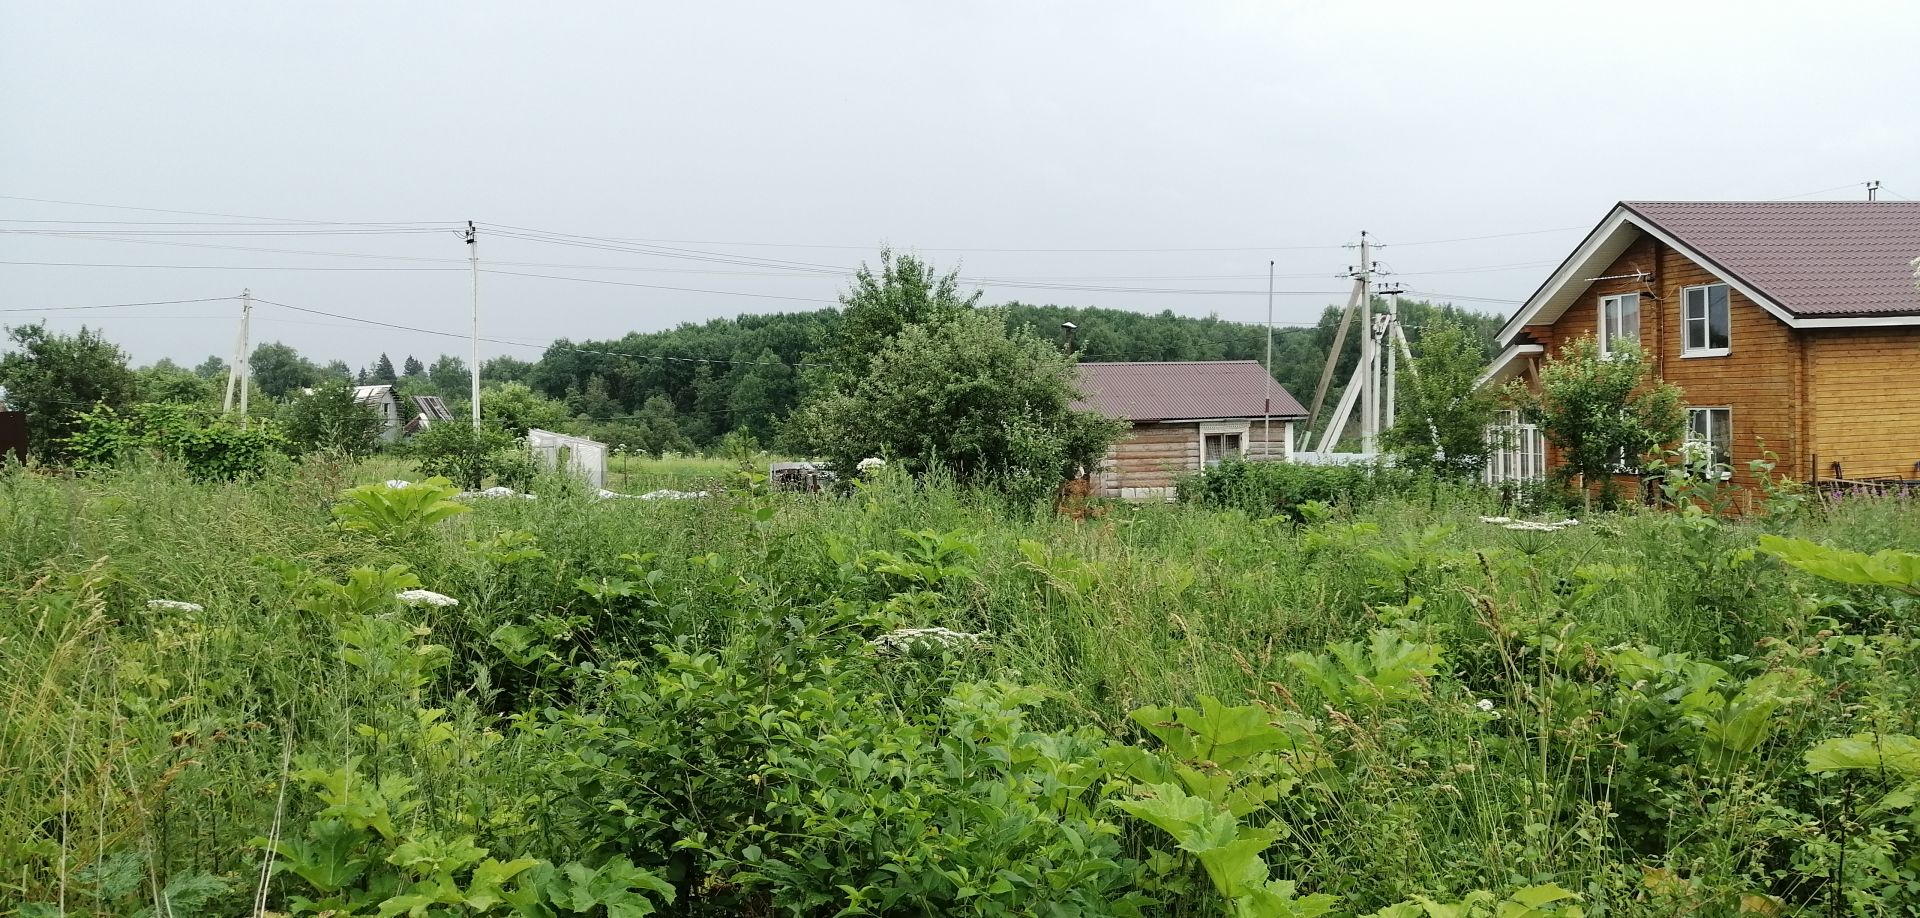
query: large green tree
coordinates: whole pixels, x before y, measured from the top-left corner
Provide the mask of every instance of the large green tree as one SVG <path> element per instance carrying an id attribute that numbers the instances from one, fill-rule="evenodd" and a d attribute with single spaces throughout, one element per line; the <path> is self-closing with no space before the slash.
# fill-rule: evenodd
<path id="1" fill-rule="evenodd" d="M 136 371 L 136 396 L 140 401 L 185 404 L 209 404 L 217 400 L 217 383 L 194 372 L 180 367 L 167 359 L 163 359 Z"/>
<path id="2" fill-rule="evenodd" d="M 1498 407 L 1498 391 L 1477 384 L 1486 361 L 1482 343 L 1462 325 L 1442 319 L 1426 328 L 1416 355 L 1400 349 L 1403 371 L 1397 374 L 1395 423 L 1383 434 L 1383 446 L 1401 467 L 1430 470 L 1447 477 L 1472 480 L 1484 470 L 1489 450 L 1485 432 Z"/>
<path id="3" fill-rule="evenodd" d="M 277 341 L 257 345 L 250 358 L 249 371 L 254 382 L 261 392 L 272 398 L 281 399 L 312 385 L 320 378 L 320 370 L 289 345 Z"/>
<path id="4" fill-rule="evenodd" d="M 911 326 L 943 321 L 976 305 L 981 295 L 979 291 L 963 296 L 955 271 L 941 276 L 932 266 L 910 255 L 898 255 L 882 249 L 878 274 L 863 263 L 856 272 L 851 289 L 841 296 L 842 307 L 836 341 L 827 354 L 836 374 L 849 377 L 861 375 L 880 348 Z"/>
<path id="5" fill-rule="evenodd" d="M 470 393 L 471 376 L 463 360 L 456 356 L 442 354 L 427 368 L 427 374 L 436 393 L 443 397 L 468 397 Z"/>
<path id="6" fill-rule="evenodd" d="M 1616 344 L 1603 356 L 1594 338 L 1589 334 L 1569 343 L 1542 363 L 1537 392 L 1515 384 L 1508 392 L 1527 419 L 1539 425 L 1548 442 L 1559 448 L 1564 458 L 1555 475 L 1584 487 L 1598 480 L 1607 499 L 1613 496 L 1613 471 L 1636 464 L 1652 451 L 1679 441 L 1687 429 L 1682 390 L 1654 376 L 1642 350 L 1635 345 Z"/>
<path id="7" fill-rule="evenodd" d="M 858 374 L 837 374 L 795 417 L 789 430 L 802 447 L 848 472 L 864 457 L 875 456 L 903 463 L 910 471 L 921 472 L 941 465 L 964 483 L 994 486 L 1027 498 L 1045 494 L 1078 469 L 1091 466 L 1120 432 L 1119 424 L 1093 412 L 1075 410 L 1076 376 L 1073 361 L 1051 344 L 1025 331 L 1009 331 L 1004 316 L 996 310 L 962 309 L 908 325 L 880 344 Z"/>
<path id="8" fill-rule="evenodd" d="M 507 430 L 516 436 L 524 435 L 529 428 L 553 429 L 563 424 L 569 416 L 566 407 L 562 402 L 547 398 L 520 383 L 509 382 L 488 385 L 482 389 L 481 406 L 483 420 Z"/>
<path id="9" fill-rule="evenodd" d="M 8 404 L 26 413 L 31 454 L 60 461 L 69 454 L 62 441 L 75 431 L 80 413 L 101 404 L 114 409 L 124 408 L 136 397 L 137 381 L 122 350 L 84 326 L 73 336 L 50 332 L 44 323 L 8 328 L 7 335 L 13 350 L 0 357 L 0 387 L 6 388 Z"/>
<path id="10" fill-rule="evenodd" d="M 280 411 L 279 419 L 287 439 L 295 450 L 300 453 L 328 450 L 354 457 L 369 456 L 376 448 L 386 425 L 374 408 L 355 399 L 351 380 L 330 377 L 320 382 L 311 392 L 294 397 Z"/>

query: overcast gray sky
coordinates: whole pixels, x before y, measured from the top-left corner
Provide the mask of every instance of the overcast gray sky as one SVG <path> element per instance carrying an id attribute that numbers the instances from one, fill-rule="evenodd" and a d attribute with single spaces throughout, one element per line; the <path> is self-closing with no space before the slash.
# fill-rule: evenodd
<path id="1" fill-rule="evenodd" d="M 1415 290 L 1495 301 L 1522 299 L 1616 199 L 1861 199 L 1865 179 L 1882 179 L 1888 195 L 1920 200 L 1920 3 L 1643 3 L 844 3 L 64 3 L 0 0 L 0 196 L 0 228 L 65 234 L 0 233 L 0 309 L 226 297 L 246 287 L 265 300 L 454 333 L 466 329 L 470 298 L 456 220 L 650 243 L 574 246 L 510 237 L 483 225 L 480 254 L 494 269 L 601 281 L 482 275 L 483 334 L 528 342 L 607 337 L 729 314 L 819 308 L 845 285 L 838 273 L 889 243 L 984 280 L 987 297 L 1262 320 L 1267 260 L 1277 261 L 1280 321 L 1309 321 L 1338 295 L 1360 229 L 1387 243 L 1378 256 Z M 47 312 L 57 328 L 97 325 L 141 362 L 230 352 L 235 302 Z M 465 352 L 463 341 L 261 306 L 254 339 L 287 341 L 318 360 Z M 125 225 L 31 221 L 224 221 L 230 218 L 18 201 L 18 197 L 309 221 L 404 222 L 425 232 L 314 235 L 353 227 Z M 484 352 L 536 357 L 539 349 L 488 344 Z"/>

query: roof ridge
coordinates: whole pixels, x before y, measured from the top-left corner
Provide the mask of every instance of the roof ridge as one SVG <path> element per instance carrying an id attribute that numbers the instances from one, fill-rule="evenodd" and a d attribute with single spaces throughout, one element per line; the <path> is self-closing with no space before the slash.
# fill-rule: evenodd
<path id="1" fill-rule="evenodd" d="M 1759 199 L 1715 200 L 1631 199 L 1623 199 L 1617 203 L 1628 206 L 1645 205 L 1732 206 L 1817 207 L 1831 207 L 1837 205 L 1849 205 L 1881 207 L 1896 206 L 1920 206 L 1920 201 L 1879 200 L 1867 201 L 1854 199 L 1840 200 L 1798 200 L 1792 201 Z"/>

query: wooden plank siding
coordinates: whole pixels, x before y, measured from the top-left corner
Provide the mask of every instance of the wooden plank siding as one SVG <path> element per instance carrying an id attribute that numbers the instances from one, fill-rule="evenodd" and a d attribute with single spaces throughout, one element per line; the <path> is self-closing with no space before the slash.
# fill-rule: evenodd
<path id="1" fill-rule="evenodd" d="M 1686 287 L 1723 282 L 1710 271 L 1651 237 L 1644 236 L 1597 276 L 1613 279 L 1596 281 L 1557 322 L 1525 328 L 1553 356 L 1578 337 L 1597 335 L 1601 298 L 1624 293 L 1640 293 L 1640 342 L 1657 374 L 1683 389 L 1687 406 L 1731 408 L 1733 484 L 1747 489 L 1757 486 L 1746 464 L 1761 455 L 1761 443 L 1781 457 L 1775 472 L 1806 480 L 1811 450 L 1804 424 L 1807 400 L 1802 390 L 1801 335 L 1734 289 L 1729 291 L 1729 354 L 1722 356 L 1683 357 L 1683 291 Z M 1548 447 L 1548 463 L 1562 462 L 1558 450 Z M 1618 277 L 1648 271 L 1648 278 Z"/>
<path id="2" fill-rule="evenodd" d="M 1920 462 L 1920 388 L 1911 381 L 1920 365 L 1920 327 L 1887 328 L 1827 329 L 1804 331 L 1812 461 L 1819 466 L 1811 471 L 1820 477 L 1832 477 L 1832 464 L 1838 462 L 1845 477 L 1855 479 L 1881 477 L 1920 478 L 1914 466 Z"/>
<path id="3" fill-rule="evenodd" d="M 1203 462 L 1202 427 L 1216 424 L 1247 424 L 1247 433 L 1243 447 L 1246 458 L 1257 461 L 1281 460 L 1286 456 L 1286 439 L 1290 434 L 1290 423 L 1275 419 L 1271 425 L 1271 443 L 1267 436 L 1267 426 L 1260 418 L 1227 420 L 1219 422 L 1144 422 L 1135 424 L 1109 449 L 1096 480 L 1096 492 L 1103 496 L 1158 496 L 1138 493 L 1142 489 L 1164 489 L 1168 495 L 1180 478 L 1201 470 Z"/>
<path id="4" fill-rule="evenodd" d="M 1124 489 L 1151 488 L 1171 488 L 1179 477 L 1199 467 L 1201 446 L 1198 424 L 1141 423 L 1135 425 L 1110 449 L 1103 469 L 1101 493 L 1116 497 Z"/>

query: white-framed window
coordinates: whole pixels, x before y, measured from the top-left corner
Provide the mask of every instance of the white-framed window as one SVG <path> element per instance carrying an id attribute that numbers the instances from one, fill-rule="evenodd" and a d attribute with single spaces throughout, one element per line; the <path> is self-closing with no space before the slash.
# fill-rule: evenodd
<path id="1" fill-rule="evenodd" d="M 1212 424 L 1204 423 L 1200 425 L 1203 448 L 1202 452 L 1203 468 L 1217 467 L 1227 456 L 1244 456 L 1249 438 L 1249 426 L 1245 424 Z"/>
<path id="2" fill-rule="evenodd" d="M 1732 459 L 1731 452 L 1732 437 L 1730 408 L 1718 407 L 1714 408 L 1689 408 L 1687 441 L 1707 446 L 1714 466 L 1723 467 L 1722 478 L 1730 477 Z"/>
<path id="3" fill-rule="evenodd" d="M 1601 297 L 1599 308 L 1600 349 L 1603 356 L 1610 355 L 1617 343 L 1624 342 L 1638 344 L 1640 340 L 1640 319 L 1639 296 L 1637 292 Z"/>
<path id="4" fill-rule="evenodd" d="M 1730 287 L 1726 284 L 1711 284 L 1685 288 L 1682 292 L 1683 318 L 1683 357 L 1720 356 L 1730 353 Z"/>
<path id="5" fill-rule="evenodd" d="M 1487 429 L 1489 453 L 1484 479 L 1488 485 L 1538 480 L 1545 475 L 1545 439 L 1537 425 L 1522 423 L 1518 411 L 1502 410 L 1496 414 L 1496 423 Z"/>

